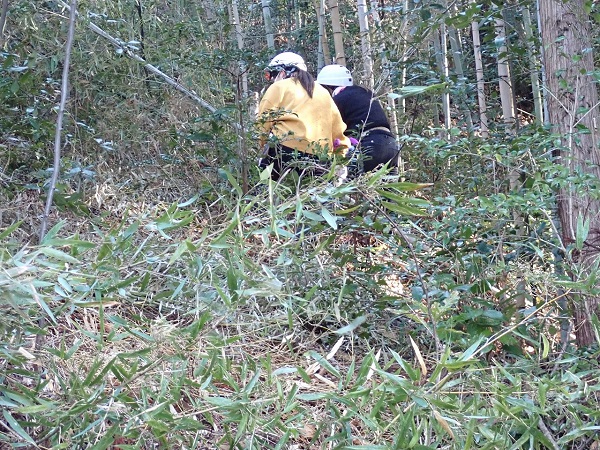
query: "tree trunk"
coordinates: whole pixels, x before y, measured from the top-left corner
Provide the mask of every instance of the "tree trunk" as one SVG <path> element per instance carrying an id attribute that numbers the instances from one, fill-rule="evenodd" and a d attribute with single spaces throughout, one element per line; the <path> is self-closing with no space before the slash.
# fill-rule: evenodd
<path id="1" fill-rule="evenodd" d="M 584 0 L 540 0 L 539 5 L 545 69 L 549 120 L 554 129 L 562 138 L 562 145 L 558 153 L 557 163 L 567 167 L 570 173 L 588 174 L 600 179 L 600 152 L 598 148 L 598 92 L 593 76 L 594 67 L 592 34 Z M 574 186 L 566 186 L 560 189 L 557 200 L 564 245 L 572 245 L 577 242 L 578 224 L 589 224 L 589 230 L 583 242 L 571 255 L 574 263 L 578 265 L 578 272 L 583 273 L 590 269 L 597 260 L 600 247 L 600 200 L 588 194 L 589 190 L 578 189 Z M 577 345 L 587 346 L 596 342 L 591 318 L 593 314 L 598 314 L 599 298 L 591 295 L 582 298 L 580 303 L 573 305 Z"/>
<path id="2" fill-rule="evenodd" d="M 72 51 L 77 13 L 77 0 L 71 0 L 70 4 L 69 25 L 67 36 L 67 41 L 65 47 L 65 56 L 63 64 L 63 68 L 61 86 L 61 94 L 55 132 L 53 168 L 51 179 L 49 185 L 45 208 L 41 223 L 39 238 L 41 244 L 46 234 L 49 216 L 53 205 L 53 197 L 60 171 L 63 122 L 67 101 L 69 97 L 69 75 L 71 55 Z"/>
<path id="3" fill-rule="evenodd" d="M 245 123 L 244 118 L 247 113 L 252 117 L 252 111 L 245 111 L 245 107 L 253 103 L 249 97 L 247 71 L 245 62 L 240 60 L 234 72 L 237 86 L 236 93 L 238 109 L 238 121 L 240 129 L 245 129 Z M 248 146 L 246 138 L 242 134 L 238 136 L 238 152 L 241 163 L 242 187 L 244 194 L 248 192 L 249 188 L 249 173 Z M 232 0 L 231 5 L 231 11 L 238 48 L 241 52 L 244 48 L 244 37 L 239 17 L 238 4 L 238 0 Z"/>
<path id="4" fill-rule="evenodd" d="M 514 94 L 508 56 L 508 47 L 504 20 L 500 18 L 496 18 L 495 23 L 497 50 L 498 54 L 497 59 L 500 97 L 506 134 L 513 136 L 517 133 Z M 515 307 L 519 310 L 525 308 L 526 304 L 525 287 L 525 281 L 520 277 L 516 284 L 516 292 L 514 297 Z M 510 191 L 517 191 L 520 186 L 520 168 L 514 165 L 508 168 L 508 178 Z M 519 236 L 523 235 L 525 231 L 525 222 L 522 214 L 517 211 L 513 211 L 514 228 Z"/>
<path id="5" fill-rule="evenodd" d="M 457 77 L 459 86 L 464 87 L 466 79 L 463 66 L 463 62 L 462 41 L 459 33 L 457 29 L 453 27 L 448 27 L 448 35 L 454 63 L 454 71 Z M 463 88 L 459 89 L 460 95 L 460 105 L 462 113 L 464 116 L 469 133 L 473 133 L 473 121 L 470 109 L 467 100 L 467 96 Z"/>
<path id="6" fill-rule="evenodd" d="M 343 41 L 343 35 L 340 18 L 339 8 L 337 0 L 329 0 L 329 6 L 331 17 L 332 26 L 334 42 L 335 56 L 335 63 L 346 66 L 346 61 L 344 48 Z"/>
<path id="7" fill-rule="evenodd" d="M 274 50 L 275 46 L 274 40 L 273 27 L 270 9 L 270 0 L 262 0 L 262 8 L 265 30 L 268 49 Z"/>
<path id="8" fill-rule="evenodd" d="M 506 129 L 506 133 L 510 135 L 514 135 L 516 130 L 515 124 L 516 124 L 513 95 L 513 91 L 507 54 L 508 50 L 506 43 L 506 37 L 504 21 L 498 17 L 495 22 L 497 49 L 498 54 L 497 61 L 499 84 L 499 90 L 504 122 Z"/>
<path id="9" fill-rule="evenodd" d="M 370 39 L 366 0 L 357 0 L 358 21 L 360 30 L 363 67 L 363 72 L 361 79 L 365 87 L 371 90 L 374 88 L 373 67 L 373 63 L 371 55 L 371 43 Z"/>
<path id="10" fill-rule="evenodd" d="M 325 0 L 313 0 L 313 4 L 317 15 L 319 43 L 318 48 L 318 56 L 317 69 L 320 70 L 325 65 L 331 64 L 333 61 L 330 54 L 325 26 Z"/>
<path id="11" fill-rule="evenodd" d="M 435 33 L 433 33 L 433 43 L 437 65 L 440 71 L 442 80 L 446 82 L 449 78 L 449 71 L 447 53 L 446 26 L 441 23 L 439 30 Z M 443 134 L 446 139 L 449 139 L 450 135 L 451 120 L 450 105 L 450 99 L 449 92 L 447 91 L 442 94 L 442 113 L 444 117 L 444 125 L 443 123 L 444 130 Z"/>
<path id="12" fill-rule="evenodd" d="M 532 85 L 532 90 L 534 105 L 534 111 L 536 123 L 539 127 L 544 123 L 543 106 L 543 98 L 540 86 L 540 76 L 539 63 L 533 39 L 533 34 L 529 9 L 526 5 L 522 10 L 524 33 L 527 44 L 530 73 L 530 77 Z"/>
<path id="13" fill-rule="evenodd" d="M 485 91 L 485 82 L 483 65 L 482 60 L 480 35 L 479 32 L 479 25 L 477 21 L 473 21 L 472 24 L 472 32 L 474 55 L 476 72 L 478 104 L 479 108 L 480 128 L 480 133 L 482 138 L 487 138 L 489 133 L 487 115 L 487 109 Z"/>
<path id="14" fill-rule="evenodd" d="M 241 52 L 244 48 L 244 36 L 240 21 L 239 15 L 238 4 L 238 0 L 232 0 L 230 5 L 231 9 L 231 17 L 234 27 L 234 31 L 237 43 L 238 48 Z M 247 71 L 244 62 L 240 61 L 236 70 L 236 77 L 241 78 L 242 90 L 242 94 L 244 98 L 248 98 L 248 86 Z"/>
<path id="15" fill-rule="evenodd" d="M 381 90 L 386 99 L 388 114 L 392 133 L 396 136 L 396 140 L 399 141 L 399 132 L 396 103 L 394 97 L 387 94 L 393 91 L 390 81 L 390 67 L 391 65 L 386 55 L 386 48 L 383 39 L 378 52 L 381 56 L 381 61 L 382 73 L 381 78 L 382 88 Z M 374 35 L 378 35 L 384 33 L 382 27 L 382 18 L 379 12 L 379 3 L 375 0 L 371 0 L 371 8 L 374 25 Z M 400 153 L 399 155 L 399 170 L 402 175 L 404 172 L 404 167 Z"/>

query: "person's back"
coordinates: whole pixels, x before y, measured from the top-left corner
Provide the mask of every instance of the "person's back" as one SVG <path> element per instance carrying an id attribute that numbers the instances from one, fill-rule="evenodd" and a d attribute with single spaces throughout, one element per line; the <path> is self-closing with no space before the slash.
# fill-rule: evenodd
<path id="1" fill-rule="evenodd" d="M 324 67 L 320 72 L 316 81 L 330 91 L 343 119 L 347 126 L 346 134 L 354 137 L 359 141 L 360 157 L 359 172 L 366 172 L 374 170 L 380 166 L 386 164 L 392 169 L 392 173 L 397 173 L 399 157 L 399 151 L 397 143 L 391 131 L 389 121 L 380 103 L 371 91 L 362 87 L 354 85 L 351 73 L 346 67 L 339 65 L 330 65 Z"/>
<path id="2" fill-rule="evenodd" d="M 299 172 L 296 164 L 299 160 L 317 163 L 320 155 L 342 154 L 351 146 L 350 141 L 344 133 L 346 127 L 336 106 L 326 89 L 316 83 L 308 72 L 303 58 L 293 52 L 285 52 L 272 59 L 264 74 L 274 83 L 267 90 L 260 102 L 258 128 L 261 133 L 261 145 L 265 145 L 265 153 L 259 164 L 262 169 L 273 163 L 272 178 L 277 180 L 290 166 Z"/>
<path id="3" fill-rule="evenodd" d="M 333 93 L 333 99 L 337 106 L 343 119 L 347 126 L 346 133 L 348 135 L 352 133 L 357 138 L 369 130 L 376 128 L 384 128 L 390 131 L 390 123 L 380 103 L 374 96 L 373 92 L 360 86 L 353 85 L 335 89 Z"/>
<path id="4" fill-rule="evenodd" d="M 266 91 L 259 105 L 259 116 L 267 116 L 261 127 L 263 131 L 273 133 L 281 144 L 305 153 L 316 154 L 323 152 L 334 153 L 333 140 L 344 133 L 344 123 L 332 103 L 332 99 L 327 90 L 318 84 L 315 85 L 312 97 L 304 90 L 296 78 L 288 78 L 276 82 Z"/>

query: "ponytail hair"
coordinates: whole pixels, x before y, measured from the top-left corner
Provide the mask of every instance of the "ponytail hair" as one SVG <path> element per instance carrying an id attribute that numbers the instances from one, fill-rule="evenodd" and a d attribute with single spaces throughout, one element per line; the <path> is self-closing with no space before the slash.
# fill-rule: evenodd
<path id="1" fill-rule="evenodd" d="M 299 69 L 294 72 L 292 76 L 298 80 L 301 85 L 306 91 L 310 98 L 312 98 L 314 90 L 315 85 L 315 81 L 313 77 L 309 72 Z"/>

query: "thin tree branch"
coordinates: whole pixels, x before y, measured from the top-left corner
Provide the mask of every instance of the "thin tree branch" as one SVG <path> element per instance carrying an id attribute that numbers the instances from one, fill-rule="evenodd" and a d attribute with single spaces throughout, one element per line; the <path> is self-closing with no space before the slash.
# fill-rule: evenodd
<path id="1" fill-rule="evenodd" d="M 48 190 L 46 205 L 42 219 L 39 240 L 41 242 L 46 234 L 48 219 L 53 201 L 53 195 L 59 175 L 61 154 L 61 137 L 65 107 L 69 94 L 69 85 L 68 80 L 71 54 L 74 35 L 76 16 L 76 8 L 77 0 L 71 0 L 68 32 L 63 67 L 61 90 L 61 95 L 56 126 L 54 148 L 54 159 L 53 170 L 50 183 Z"/>
<path id="2" fill-rule="evenodd" d="M 215 107 L 214 107 L 184 86 L 173 79 L 138 55 L 131 51 L 126 42 L 112 36 L 96 25 L 92 22 L 88 22 L 89 29 L 95 33 L 105 38 L 118 48 L 122 50 L 125 55 L 138 62 L 144 65 L 145 69 L 162 78 L 170 85 L 193 100 L 204 108 L 213 113 L 217 111 Z M 229 120 L 229 124 L 239 131 L 247 131 L 241 129 L 239 124 Z M 64 7 L 68 9 L 69 7 L 64 1 L 59 0 L 59 3 Z"/>

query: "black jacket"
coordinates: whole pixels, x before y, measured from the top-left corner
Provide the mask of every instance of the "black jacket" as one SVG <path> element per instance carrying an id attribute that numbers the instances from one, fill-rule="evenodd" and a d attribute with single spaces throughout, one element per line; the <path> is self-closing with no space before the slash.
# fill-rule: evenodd
<path id="1" fill-rule="evenodd" d="M 341 114 L 343 120 L 347 126 L 346 135 L 359 136 L 364 132 L 375 127 L 385 127 L 390 129 L 390 123 L 380 103 L 374 96 L 372 92 L 360 86 L 353 85 L 346 87 L 335 95 L 333 99 L 337 106 Z"/>

